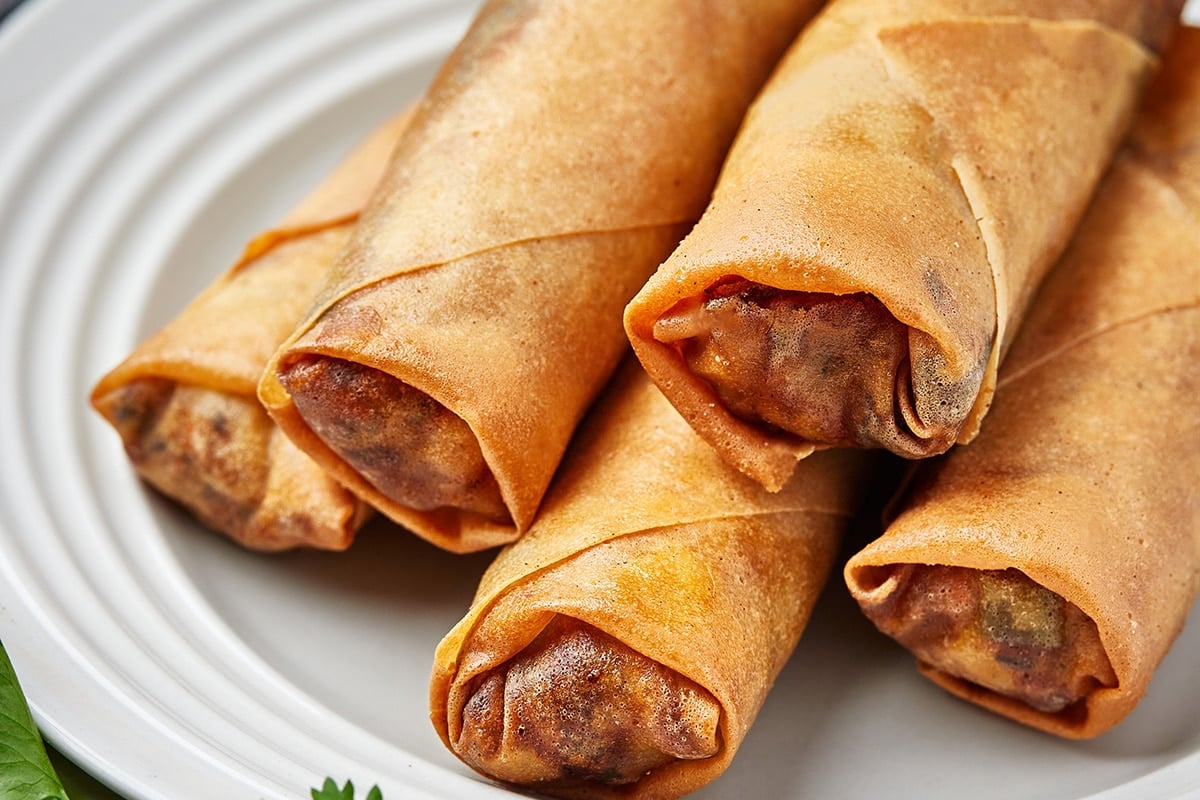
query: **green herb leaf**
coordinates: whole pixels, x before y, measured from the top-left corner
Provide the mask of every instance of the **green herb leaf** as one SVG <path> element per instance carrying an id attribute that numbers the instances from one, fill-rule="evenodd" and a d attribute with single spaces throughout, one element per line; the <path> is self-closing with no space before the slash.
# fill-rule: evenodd
<path id="1" fill-rule="evenodd" d="M 40 734 L 33 720 L 12 664 L 0 642 L 0 800 L 28 800 L 33 797 L 42 800 L 68 800 L 67 795 L 47 756 Z"/>
<path id="2" fill-rule="evenodd" d="M 355 800 L 355 790 L 353 784 L 349 779 L 340 790 L 333 778 L 326 777 L 321 789 L 311 789 L 312 800 Z M 369 791 L 365 800 L 383 800 L 383 794 L 376 784 Z"/>

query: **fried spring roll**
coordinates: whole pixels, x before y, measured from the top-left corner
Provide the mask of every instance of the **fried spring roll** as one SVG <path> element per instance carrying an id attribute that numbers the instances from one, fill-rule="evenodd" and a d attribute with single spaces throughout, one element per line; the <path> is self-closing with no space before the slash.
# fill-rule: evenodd
<path id="1" fill-rule="evenodd" d="M 495 0 L 487 3 L 431 88 L 319 305 L 281 350 L 263 380 L 259 396 L 291 437 L 348 486 L 396 521 L 446 549 L 469 552 L 510 541 L 528 526 L 577 423 L 627 348 L 619 319 L 623 306 L 701 213 L 743 112 L 778 57 L 817 4 L 814 0 L 734 0 L 717 4 L 664 0 L 575 0 L 560 3 Z"/>
<path id="2" fill-rule="evenodd" d="M 626 309 L 626 331 L 647 371 L 696 429 L 734 464 L 770 489 L 778 489 L 800 458 L 824 446 L 879 447 L 909 458 L 931 456 L 973 436 L 989 405 L 997 367 L 1034 287 L 1060 254 L 1125 131 L 1156 53 L 1177 23 L 1181 3 L 1114 0 L 1061 3 L 967 0 L 834 0 L 791 48 L 745 120 L 704 217 Z"/>
<path id="3" fill-rule="evenodd" d="M 1200 356 L 1200 31 L 1185 28 L 1154 86 L 1130 142 L 1114 165 L 1062 263 L 1051 273 L 1001 374 L 994 407 L 978 440 L 924 470 L 887 533 L 850 559 L 844 575 L 854 595 L 874 624 L 916 653 L 922 672 L 952 692 L 1030 725 L 1068 737 L 1092 737 L 1116 724 L 1137 704 L 1196 598 L 1200 568 L 1200 448 L 1200 375 L 1195 368 Z"/>
<path id="4" fill-rule="evenodd" d="M 835 558 L 839 540 L 865 478 L 864 452 L 832 451 L 811 459 L 779 494 L 769 493 L 725 464 L 688 426 L 630 359 L 579 434 L 532 529 L 502 553 L 485 574 L 472 607 L 437 649 L 431 687 L 432 721 L 448 747 L 474 769 L 494 778 L 563 797 L 674 798 L 714 780 L 729 765 L 778 673 L 794 649 Z"/>
<path id="5" fill-rule="evenodd" d="M 367 507 L 325 474 L 316 463 L 288 441 L 256 399 L 256 387 L 267 360 L 300 320 L 347 239 L 358 213 L 380 176 L 409 115 L 401 114 L 372 134 L 275 228 L 251 241 L 240 260 L 163 328 L 139 345 L 123 362 L 97 381 L 90 402 L 115 427 L 138 474 L 152 486 L 185 506 L 205 524 L 254 550 L 275 551 L 300 546 L 339 550 L 348 546 L 367 515 Z"/>

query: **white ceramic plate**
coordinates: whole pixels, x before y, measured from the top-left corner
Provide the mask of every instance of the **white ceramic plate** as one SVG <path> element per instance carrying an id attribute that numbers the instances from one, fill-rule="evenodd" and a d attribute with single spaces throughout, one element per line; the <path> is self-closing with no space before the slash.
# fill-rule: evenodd
<path id="1" fill-rule="evenodd" d="M 344 556 L 308 553 L 269 557 L 249 554 L 208 533 L 137 483 L 113 434 L 85 405 L 93 380 L 174 314 L 239 252 L 246 239 L 278 218 L 359 136 L 417 94 L 470 19 L 475 0 L 104 0 L 34 0 L 0 30 L 0 630 L 45 733 L 59 748 L 129 798 L 302 798 L 327 775 L 381 786 L 387 799 L 508 797 L 508 792 L 476 778 L 443 749 L 427 720 L 426 689 L 432 649 L 464 610 L 489 556 L 456 557 L 442 553 L 384 523 L 374 524 Z M 1193 798 L 1200 781 L 1200 630 L 1193 621 L 1164 664 L 1145 701 L 1121 727 L 1091 743 L 1068 743 L 1026 730 L 954 700 L 917 677 L 907 655 L 873 633 L 835 582 L 730 772 L 696 797 L 847 798 Z"/>

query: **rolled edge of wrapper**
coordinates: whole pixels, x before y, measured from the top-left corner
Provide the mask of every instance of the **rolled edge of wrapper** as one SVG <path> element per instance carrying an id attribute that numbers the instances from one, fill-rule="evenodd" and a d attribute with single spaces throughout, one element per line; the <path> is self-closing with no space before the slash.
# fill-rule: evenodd
<path id="1" fill-rule="evenodd" d="M 470 553 L 510 543 L 520 533 L 516 523 L 499 523 L 480 514 L 448 506 L 424 510 L 413 508 L 384 494 L 312 429 L 279 379 L 279 369 L 281 353 L 277 353 L 268 365 L 258 386 L 258 397 L 274 421 L 340 484 L 399 524 L 435 545 L 450 552 Z M 511 496 L 511 489 L 501 474 L 494 473 L 502 495 Z M 458 415 L 435 396 L 423 392 L 451 414 Z M 420 392 L 420 387 L 406 384 Z"/>
<path id="2" fill-rule="evenodd" d="M 1077 607 L 1096 625 L 1102 647 L 1117 681 L 1115 686 L 1094 685 L 1083 697 L 1057 712 L 1040 711 L 1022 700 L 996 691 L 917 659 L 919 672 L 937 685 L 959 697 L 988 710 L 1040 730 L 1071 739 L 1089 739 L 1115 726 L 1131 711 L 1145 693 L 1154 669 L 1147 670 L 1123 643 L 1119 630 L 1129 626 L 1128 619 L 1105 612 L 1105 604 L 1094 586 L 1081 584 L 1054 568 L 1023 564 L 1022 574 L 1032 582 Z M 852 596 L 872 621 L 875 608 L 883 609 L 902 586 L 897 580 L 908 567 L 957 567 L 980 572 L 1014 569 L 1011 553 L 991 547 L 981 534 L 933 565 L 921 561 L 922 551 L 919 546 L 907 551 L 903 545 L 893 547 L 888 540 L 877 541 L 855 555 L 846 563 L 843 576 Z"/>
<path id="3" fill-rule="evenodd" d="M 635 352 L 646 371 L 693 427 L 737 469 L 773 492 L 781 490 L 799 462 L 819 449 L 813 444 L 785 435 L 771 435 L 762 426 L 739 419 L 727 409 L 710 384 L 690 371 L 674 347 L 655 340 L 653 325 L 668 306 L 655 311 L 643 298 L 643 292 L 626 307 L 624 318 L 625 329 Z"/>

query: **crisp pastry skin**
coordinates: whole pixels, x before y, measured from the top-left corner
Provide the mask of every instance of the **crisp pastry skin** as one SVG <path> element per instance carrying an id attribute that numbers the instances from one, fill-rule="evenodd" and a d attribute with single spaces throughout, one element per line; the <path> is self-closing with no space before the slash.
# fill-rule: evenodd
<path id="1" fill-rule="evenodd" d="M 959 696 L 1038 728 L 1071 738 L 1092 737 L 1118 724 L 1140 700 L 1196 598 L 1200 577 L 1200 453 L 1197 449 L 1200 333 L 1200 31 L 1185 27 L 1169 52 L 1130 135 L 1063 259 L 1047 279 L 1000 374 L 995 403 L 978 439 L 921 469 L 885 533 L 850 559 L 844 575 L 853 594 L 875 625 L 914 651 L 923 673 Z"/>
<path id="2" fill-rule="evenodd" d="M 377 129 L 277 226 L 253 239 L 239 260 L 163 328 L 138 345 L 128 357 L 98 380 L 90 401 L 119 434 L 132 465 L 146 482 L 188 509 L 205 524 L 253 550 L 274 551 L 300 547 L 340 550 L 348 547 L 370 510 L 291 443 L 272 421 L 256 397 L 257 384 L 268 359 L 302 317 L 348 238 L 357 215 L 383 172 L 388 156 L 410 119 L 405 111 Z"/>
<path id="3" fill-rule="evenodd" d="M 535 524 L 518 542 L 503 550 L 483 577 L 473 606 L 437 648 L 431 684 L 431 714 L 436 731 L 455 754 L 482 774 L 541 793 L 570 798 L 676 798 L 717 778 L 734 757 L 778 673 L 795 648 L 836 557 L 841 536 L 861 497 L 869 472 L 869 453 L 831 450 L 805 462 L 782 492 L 770 493 L 723 462 L 689 427 L 631 359 L 597 404 L 567 456 Z"/>
<path id="4" fill-rule="evenodd" d="M 491 0 L 482 10 L 435 80 L 322 297 L 270 364 L 259 396 L 294 441 L 352 490 L 411 531 L 450 551 L 474 551 L 510 542 L 528 528 L 575 427 L 628 348 L 620 322 L 622 308 L 700 215 L 745 110 L 793 36 L 818 6 L 817 1 L 742 0 L 698 3 L 679 0 Z"/>
<path id="5" fill-rule="evenodd" d="M 747 115 L 703 218 L 626 308 L 626 331 L 646 370 L 699 433 L 740 469 L 773 490 L 781 485 L 801 457 L 830 445 L 883 448 L 906 458 L 926 458 L 974 437 L 989 406 L 997 370 L 1039 282 L 1061 254 L 1128 127 L 1159 50 L 1178 24 L 1180 3 L 1074 2 L 833 0 L 794 44 Z"/>

